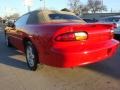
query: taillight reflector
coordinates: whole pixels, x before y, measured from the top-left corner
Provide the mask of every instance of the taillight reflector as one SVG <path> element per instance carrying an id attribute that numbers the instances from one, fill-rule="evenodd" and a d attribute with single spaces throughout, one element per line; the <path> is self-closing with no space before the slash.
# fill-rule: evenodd
<path id="1" fill-rule="evenodd" d="M 75 33 L 75 36 L 76 40 L 86 40 L 88 37 L 87 33 L 83 32 L 79 32 Z"/>

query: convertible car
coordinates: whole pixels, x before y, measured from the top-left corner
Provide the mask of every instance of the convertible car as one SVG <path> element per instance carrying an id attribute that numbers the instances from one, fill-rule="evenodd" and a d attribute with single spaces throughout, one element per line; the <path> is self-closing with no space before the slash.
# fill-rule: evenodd
<path id="1" fill-rule="evenodd" d="M 118 46 L 119 42 L 113 39 L 113 32 L 114 26 L 111 24 L 88 24 L 84 21 L 72 13 L 68 12 L 59 11 L 51 10 L 37 10 L 28 13 L 19 18 L 15 23 L 9 23 L 9 24 L 5 29 L 5 34 L 6 42 L 7 46 L 11 47 L 12 46 L 25 53 L 28 66 L 33 71 L 37 69 L 37 67 L 38 63 L 56 67 L 68 68 L 78 66 L 82 66 L 93 63 L 101 61 L 113 55 L 115 52 Z"/>

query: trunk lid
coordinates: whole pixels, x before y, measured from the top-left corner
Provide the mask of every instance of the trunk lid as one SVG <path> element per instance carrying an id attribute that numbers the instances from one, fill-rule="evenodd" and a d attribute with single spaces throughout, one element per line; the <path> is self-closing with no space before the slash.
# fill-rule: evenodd
<path id="1" fill-rule="evenodd" d="M 88 39 L 86 41 L 82 41 L 85 42 L 92 43 L 99 42 L 112 39 L 113 37 L 113 33 L 114 25 L 112 24 L 67 24 L 70 26 L 66 26 L 68 25 L 66 24 L 63 25 L 67 25 L 63 27 L 63 28 L 58 31 L 57 31 L 56 35 L 59 35 L 64 33 L 73 32 L 86 32 L 88 35 Z"/>

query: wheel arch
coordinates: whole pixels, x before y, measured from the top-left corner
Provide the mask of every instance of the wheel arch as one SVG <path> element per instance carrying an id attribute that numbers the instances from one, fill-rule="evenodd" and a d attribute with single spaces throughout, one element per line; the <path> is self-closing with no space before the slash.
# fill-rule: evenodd
<path id="1" fill-rule="evenodd" d="M 36 52 L 36 54 L 38 58 L 39 59 L 39 56 L 37 48 L 34 44 L 32 40 L 30 38 L 26 37 L 24 38 L 23 39 L 24 53 L 25 51 L 25 47 L 26 49 L 27 42 L 31 42 Z M 38 59 L 38 63 L 39 61 Z"/>
<path id="2" fill-rule="evenodd" d="M 25 48 L 28 41 L 30 41 L 32 44 L 32 40 L 29 38 L 25 37 L 24 39 L 23 37 L 23 42 L 24 48 Z"/>
<path id="3" fill-rule="evenodd" d="M 24 37 L 22 41 L 23 41 L 24 51 L 26 47 L 28 41 L 31 42 L 35 49 L 37 50 L 37 49 L 33 41 L 28 37 Z"/>

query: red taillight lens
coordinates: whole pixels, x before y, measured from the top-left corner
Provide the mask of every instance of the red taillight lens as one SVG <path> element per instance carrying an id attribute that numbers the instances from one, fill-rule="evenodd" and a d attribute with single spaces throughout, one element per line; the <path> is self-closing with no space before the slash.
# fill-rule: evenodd
<path id="1" fill-rule="evenodd" d="M 88 38 L 88 34 L 85 32 L 72 32 L 68 33 L 62 34 L 56 37 L 55 40 L 58 41 L 82 41 L 87 39 Z"/>

